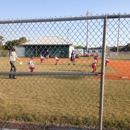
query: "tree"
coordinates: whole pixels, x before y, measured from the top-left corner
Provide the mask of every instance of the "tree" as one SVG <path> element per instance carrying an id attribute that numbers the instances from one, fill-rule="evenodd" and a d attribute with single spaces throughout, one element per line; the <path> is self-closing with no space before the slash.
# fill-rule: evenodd
<path id="1" fill-rule="evenodd" d="M 7 41 L 4 46 L 5 50 L 9 50 L 12 49 L 13 46 L 19 46 L 23 43 L 27 42 L 27 39 L 25 37 L 21 37 L 21 38 L 17 40 Z"/>
<path id="2" fill-rule="evenodd" d="M 21 37 L 19 40 L 20 44 L 27 42 L 27 39 L 25 37 Z"/>
<path id="3" fill-rule="evenodd" d="M 75 49 L 83 49 L 83 46 L 79 45 L 81 46 L 75 46 Z"/>
<path id="4" fill-rule="evenodd" d="M 20 45 L 20 41 L 18 40 L 14 40 L 12 41 L 7 41 L 4 46 L 5 50 L 9 50 L 12 49 L 13 46 L 19 46 Z"/>
<path id="5" fill-rule="evenodd" d="M 0 50 L 4 50 L 2 49 L 4 48 L 2 42 L 0 40 Z"/>
<path id="6" fill-rule="evenodd" d="M 130 51 L 130 43 L 129 43 L 125 46 L 126 50 L 125 48 L 126 51 Z"/>
<path id="7" fill-rule="evenodd" d="M 3 45 L 2 41 L 4 40 L 3 36 L 0 36 L 0 50 L 3 50 L 4 46 L 3 48 Z"/>
<path id="8" fill-rule="evenodd" d="M 113 46 L 110 50 L 114 52 L 117 51 L 117 47 L 114 46 L 114 48 Z"/>
<path id="9" fill-rule="evenodd" d="M 121 51 L 126 51 L 124 52 L 129 51 L 130 51 L 130 43 L 126 44 L 128 45 L 122 47 Z"/>
<path id="10" fill-rule="evenodd" d="M 3 36 L 0 36 L 0 40 L 3 40 Z"/>

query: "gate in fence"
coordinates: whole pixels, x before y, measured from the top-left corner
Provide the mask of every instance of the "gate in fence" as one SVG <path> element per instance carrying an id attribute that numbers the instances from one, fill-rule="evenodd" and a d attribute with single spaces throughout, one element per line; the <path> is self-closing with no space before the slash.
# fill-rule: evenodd
<path id="1" fill-rule="evenodd" d="M 130 129 L 130 94 L 130 88 L 130 43 L 130 15 L 106 15 L 104 16 L 93 16 L 83 17 L 61 18 L 38 19 L 22 20 L 16 20 L 0 21 L 0 99 L 0 128 L 21 129 L 51 129 L 55 128 L 64 129 L 70 127 L 82 129 Z"/>

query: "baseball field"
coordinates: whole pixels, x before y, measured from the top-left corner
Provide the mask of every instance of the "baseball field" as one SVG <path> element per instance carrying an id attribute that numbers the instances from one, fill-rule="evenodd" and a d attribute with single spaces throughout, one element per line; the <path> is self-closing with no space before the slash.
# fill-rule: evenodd
<path id="1" fill-rule="evenodd" d="M 17 79 L 9 79 L 7 75 L 0 75 L 0 121 L 2 122 L 6 121 L 13 122 L 20 122 L 38 124 L 49 124 L 69 126 L 96 127 L 98 126 L 99 117 L 99 113 L 100 89 L 100 74 L 97 76 L 86 76 L 82 75 L 80 76 L 76 75 L 72 76 L 62 75 L 25 75 L 17 76 Z M 109 64 L 105 68 L 105 76 L 104 97 L 103 122 L 104 128 L 116 128 L 126 129 L 130 128 L 130 64 L 130 60 L 110 60 Z M 49 59 L 40 64 L 40 58 L 35 58 L 35 68 L 34 72 L 92 72 L 91 64 L 94 59 L 82 58 L 76 59 L 76 65 L 71 64 L 69 59 L 60 59 L 57 66 L 55 63 L 55 59 Z M 21 66 L 18 62 L 16 64 L 18 72 L 29 72 L 28 64 L 29 58 L 20 58 L 23 63 Z M 8 58 L 0 58 L 0 72 L 9 72 L 10 68 L 10 65 L 7 66 Z M 99 60 L 97 67 L 97 72 L 101 72 L 101 61 Z M 67 64 L 70 63 L 70 65 Z"/>

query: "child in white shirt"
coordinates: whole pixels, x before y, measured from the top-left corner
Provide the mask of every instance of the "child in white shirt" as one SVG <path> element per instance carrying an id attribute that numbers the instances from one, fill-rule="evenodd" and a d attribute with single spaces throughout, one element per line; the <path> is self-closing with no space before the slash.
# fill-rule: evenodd
<path id="1" fill-rule="evenodd" d="M 54 56 L 56 61 L 55 65 L 57 65 L 59 61 L 59 57 L 58 59 L 57 55 Z"/>
<path id="2" fill-rule="evenodd" d="M 34 61 L 34 57 L 32 56 L 31 55 L 30 59 L 29 63 L 28 61 L 30 72 L 33 72 L 35 68 Z"/>
<path id="3" fill-rule="evenodd" d="M 40 54 L 40 61 L 41 63 L 45 60 L 45 56 L 44 58 L 42 54 Z"/>
<path id="4" fill-rule="evenodd" d="M 109 59 L 105 59 L 105 65 L 106 67 L 109 62 Z"/>

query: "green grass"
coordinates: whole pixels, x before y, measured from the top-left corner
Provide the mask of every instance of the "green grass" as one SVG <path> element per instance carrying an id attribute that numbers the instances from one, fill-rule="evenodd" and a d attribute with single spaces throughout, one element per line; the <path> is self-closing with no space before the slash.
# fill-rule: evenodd
<path id="1" fill-rule="evenodd" d="M 92 118 L 92 116 L 96 123 L 96 121 L 98 117 L 98 110 L 99 104 L 98 106 L 99 98 L 99 87 L 89 87 L 89 84 L 86 84 L 86 78 L 88 77 L 70 76 L 36 76 L 37 77 L 33 76 L 28 77 L 24 76 L 25 77 L 20 77 L 16 80 L 11 81 L 11 79 L 8 84 L 7 80 L 10 80 L 8 79 L 4 79 L 4 77 L 0 77 L 5 81 L 2 82 L 1 93 L 2 95 L 0 99 L 1 99 L 1 103 L 0 107 L 2 111 L 1 118 L 3 120 L 12 120 L 10 119 L 29 121 L 34 122 L 36 121 L 42 123 L 49 122 L 51 123 L 53 119 L 53 123 L 73 124 L 77 123 L 80 125 L 84 124 L 85 122 L 83 124 L 83 118 L 88 118 L 88 117 Z M 96 108 L 92 110 L 91 111 L 91 112 L 88 111 L 94 107 Z M 76 120 L 81 120 L 80 122 L 76 122 Z M 95 94 L 91 93 L 91 91 L 95 92 Z M 98 85 L 99 83 L 100 82 L 95 83 Z M 88 81 L 91 82 L 90 78 Z M 93 102 L 90 101 L 93 99 Z M 6 86 L 5 88 L 5 84 L 6 82 Z M 69 121 L 73 119 L 73 121 Z M 92 119 L 90 122 L 93 121 Z"/>
<path id="2" fill-rule="evenodd" d="M 128 129 L 130 126 L 130 94 L 130 81 L 120 81 L 106 80 L 105 82 L 104 99 L 104 126 L 110 128 L 117 128 Z"/>
<path id="3" fill-rule="evenodd" d="M 17 76 L 17 79 L 8 79 L 8 76 L 4 75 L 0 75 L 0 121 L 10 121 L 14 120 L 28 122 L 32 123 L 51 124 L 59 125 L 60 124 L 64 125 L 93 126 L 98 126 L 99 114 L 100 87 L 100 80 L 93 77 L 83 76 Z M 115 128 L 128 129 L 130 126 L 130 91 L 129 87 L 130 81 L 106 80 L 105 81 L 104 95 L 103 124 L 104 128 Z M 62 63 L 61 65 L 56 66 L 52 64 L 51 65 L 47 65 L 36 63 L 36 71 L 81 71 L 91 72 L 92 70 L 90 63 L 78 63 L 74 66 L 66 63 Z M 29 71 L 26 61 L 21 67 L 18 63 L 17 65 L 18 71 Z M 9 71 L 10 66 L 5 66 L 6 61 L 0 63 L 0 71 Z M 110 67 L 107 67 L 106 70 L 107 73 L 117 73 L 117 71 Z M 99 63 L 98 68 L 101 67 Z"/>

